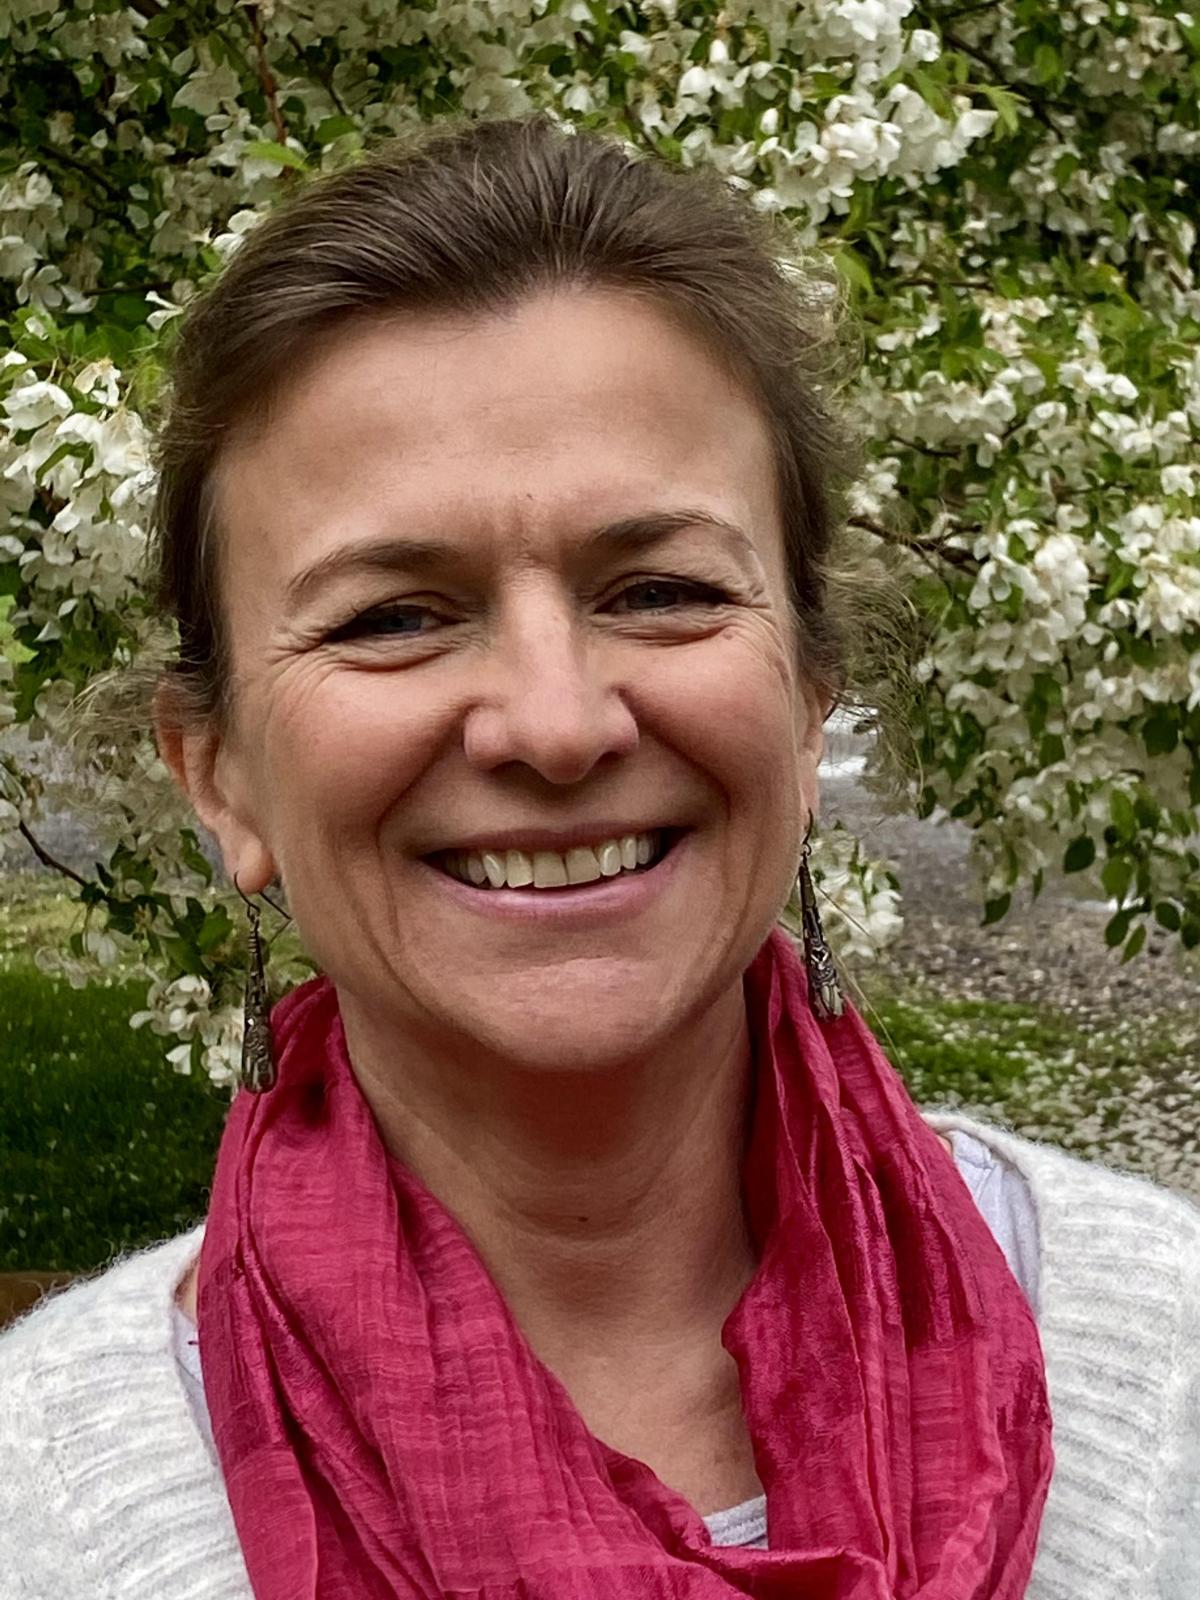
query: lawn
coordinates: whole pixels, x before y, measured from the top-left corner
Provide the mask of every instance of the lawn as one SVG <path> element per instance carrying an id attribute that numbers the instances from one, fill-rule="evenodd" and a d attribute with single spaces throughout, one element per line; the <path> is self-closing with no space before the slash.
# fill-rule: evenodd
<path id="1" fill-rule="evenodd" d="M 84 1270 L 104 1264 L 117 1252 L 167 1237 L 202 1219 L 207 1202 L 213 1162 L 230 1097 L 206 1081 L 176 1074 L 163 1059 L 164 1041 L 144 1030 L 130 1030 L 127 1018 L 144 1003 L 145 984 L 121 982 L 77 990 L 36 970 L 30 962 L 9 960 L 0 972 L 0 1269 Z"/>

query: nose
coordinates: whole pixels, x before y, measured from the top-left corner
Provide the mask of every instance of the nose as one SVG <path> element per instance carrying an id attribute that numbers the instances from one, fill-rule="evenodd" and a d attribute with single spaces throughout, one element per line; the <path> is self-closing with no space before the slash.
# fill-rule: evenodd
<path id="1" fill-rule="evenodd" d="M 613 670 L 611 649 L 585 627 L 568 598 L 532 583 L 521 594 L 510 597 L 493 637 L 464 726 L 464 751 L 470 764 L 487 772 L 518 761 L 555 785 L 581 781 L 604 756 L 627 754 L 637 747 L 639 735 L 635 716 L 623 696 Z"/>

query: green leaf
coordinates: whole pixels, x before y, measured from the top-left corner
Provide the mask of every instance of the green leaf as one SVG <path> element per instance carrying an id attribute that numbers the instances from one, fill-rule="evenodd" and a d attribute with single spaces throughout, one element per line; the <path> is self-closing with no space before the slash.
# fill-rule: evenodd
<path id="1" fill-rule="evenodd" d="M 296 170 L 307 170 L 307 162 L 303 156 L 289 147 L 273 141 L 250 141 L 244 146 L 243 154 L 252 158 L 271 161 Z"/>
<path id="2" fill-rule="evenodd" d="M 945 89 L 935 81 L 931 74 L 922 67 L 914 67 L 911 72 L 912 81 L 924 100 L 940 117 L 948 118 L 953 115 L 953 104 L 951 98 Z"/>
<path id="3" fill-rule="evenodd" d="M 1119 902 L 1125 899 L 1134 874 L 1134 865 L 1126 856 L 1111 857 L 1106 863 L 1101 873 L 1101 883 L 1108 894 Z"/>
<path id="4" fill-rule="evenodd" d="M 1010 907 L 1012 898 L 1011 893 L 1006 893 L 998 897 L 985 901 L 985 913 L 981 926 L 987 926 L 1001 920 L 1007 913 Z"/>
<path id="5" fill-rule="evenodd" d="M 1105 942 L 1108 947 L 1114 948 L 1124 942 L 1133 914 L 1132 909 L 1126 908 L 1114 914 L 1106 925 L 1104 933 Z"/>
<path id="6" fill-rule="evenodd" d="M 869 268 L 861 256 L 854 250 L 846 245 L 833 251 L 833 257 L 837 270 L 849 284 L 867 294 L 874 293 L 874 282 Z"/>
<path id="7" fill-rule="evenodd" d="M 1136 816 L 1132 802 L 1123 791 L 1115 790 L 1110 793 L 1109 802 L 1110 815 L 1119 838 L 1128 841 L 1136 837 L 1138 829 Z"/>
<path id="8" fill-rule="evenodd" d="M 1148 755 L 1155 757 L 1167 755 L 1175 750 L 1179 741 L 1179 730 L 1176 708 L 1159 705 L 1143 725 L 1142 736 Z"/>
<path id="9" fill-rule="evenodd" d="M 323 146 L 330 144 L 340 137 L 356 131 L 358 126 L 352 117 L 341 115 L 324 118 L 316 127 L 315 136 L 318 143 Z"/>
<path id="10" fill-rule="evenodd" d="M 1162 901 L 1156 905 L 1154 915 L 1160 926 L 1169 931 L 1178 932 L 1182 924 L 1182 919 L 1179 909 L 1172 901 Z"/>
<path id="11" fill-rule="evenodd" d="M 1058 50 L 1047 42 L 1039 44 L 1034 54 L 1033 69 L 1035 78 L 1039 83 L 1048 84 L 1056 82 L 1060 77 L 1062 70 L 1062 61 Z"/>
<path id="12" fill-rule="evenodd" d="M 1065 757 L 1065 745 L 1061 736 L 1057 734 L 1046 734 L 1041 740 L 1039 748 L 1039 761 L 1044 768 L 1063 761 Z"/>
<path id="13" fill-rule="evenodd" d="M 233 926 L 227 909 L 222 905 L 208 913 L 197 937 L 197 944 L 200 951 L 207 953 L 231 935 Z"/>
<path id="14" fill-rule="evenodd" d="M 1020 127 L 1020 116 L 1025 104 L 1023 99 L 1009 90 L 992 84 L 981 84 L 979 88 L 999 117 L 997 125 L 1010 135 L 1016 134 Z"/>
<path id="15" fill-rule="evenodd" d="M 185 828 L 181 830 L 180 855 L 185 864 L 192 870 L 198 873 L 209 884 L 212 880 L 212 867 L 200 850 L 198 839 L 193 829 Z"/>
<path id="16" fill-rule="evenodd" d="M 1096 853 L 1094 840 L 1089 835 L 1082 835 L 1071 842 L 1064 855 L 1063 870 L 1067 874 L 1084 870 L 1092 865 Z"/>
<path id="17" fill-rule="evenodd" d="M 1131 960 L 1141 951 L 1146 941 L 1147 928 L 1143 922 L 1134 932 L 1125 948 L 1122 957 L 1122 964 Z"/>
<path id="18" fill-rule="evenodd" d="M 1161 819 L 1161 808 L 1154 796 L 1144 787 L 1140 787 L 1134 799 L 1134 815 L 1141 828 L 1150 831 L 1157 828 Z"/>

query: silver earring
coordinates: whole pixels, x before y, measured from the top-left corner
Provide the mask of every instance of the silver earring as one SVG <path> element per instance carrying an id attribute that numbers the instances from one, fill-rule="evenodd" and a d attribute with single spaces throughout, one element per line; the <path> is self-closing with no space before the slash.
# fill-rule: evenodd
<path id="1" fill-rule="evenodd" d="M 823 1021 L 841 1017 L 844 1011 L 844 1002 L 833 958 L 823 931 L 808 863 L 810 844 L 806 833 L 797 881 L 801 908 L 805 959 L 808 976 L 810 1003 L 814 1016 Z"/>
<path id="2" fill-rule="evenodd" d="M 260 911 L 241 890 L 235 872 L 233 884 L 247 905 L 249 922 L 249 963 L 245 987 L 244 1018 L 240 1080 L 242 1087 L 252 1093 L 262 1093 L 272 1089 L 278 1077 L 270 1020 L 270 1004 L 265 970 L 264 943 L 260 931 Z"/>

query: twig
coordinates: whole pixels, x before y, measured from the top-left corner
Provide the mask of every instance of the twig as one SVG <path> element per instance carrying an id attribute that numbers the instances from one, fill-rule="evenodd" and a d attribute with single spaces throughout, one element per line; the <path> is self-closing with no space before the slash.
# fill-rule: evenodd
<path id="1" fill-rule="evenodd" d="M 986 280 L 955 279 L 949 278 L 939 279 L 917 276 L 893 280 L 895 287 L 923 287 L 936 290 L 946 287 L 979 290 L 989 289 L 993 286 Z"/>
<path id="2" fill-rule="evenodd" d="M 847 519 L 849 524 L 869 532 L 885 541 L 920 555 L 933 556 L 953 566 L 976 568 L 979 560 L 970 552 L 946 545 L 941 541 L 918 538 L 910 538 L 898 533 L 872 518 L 861 516 L 852 516 Z"/>
<path id="3" fill-rule="evenodd" d="M 937 21 L 954 21 L 960 18 L 998 7 L 1002 0 L 973 0 L 973 3 L 952 7 L 947 10 L 942 11 L 934 7 L 929 8 L 933 19 Z"/>
<path id="4" fill-rule="evenodd" d="M 958 449 L 944 449 L 925 445 L 919 442 L 894 436 L 888 442 L 902 448 L 916 451 L 931 457 L 950 459 L 961 459 L 962 451 Z"/>
<path id="5" fill-rule="evenodd" d="M 37 157 L 50 162 L 57 162 L 89 179 L 105 192 L 114 201 L 123 202 L 124 196 L 120 188 L 102 172 L 90 163 L 64 151 L 44 145 L 35 146 Z M 121 220 L 127 221 L 123 213 L 117 213 Z"/>
<path id="6" fill-rule="evenodd" d="M 32 833 L 27 824 L 23 820 L 18 822 L 18 830 L 26 839 L 42 864 L 59 872 L 84 887 L 91 887 L 90 882 L 74 870 L 50 855 Z"/>
<path id="7" fill-rule="evenodd" d="M 254 39 L 259 80 L 279 143 L 286 147 L 288 136 L 287 126 L 278 103 L 277 92 L 278 86 L 266 55 L 266 41 L 259 17 L 257 5 L 248 5 L 246 9 Z M 285 177 L 290 175 L 295 169 L 284 168 Z"/>
<path id="8" fill-rule="evenodd" d="M 980 48 L 967 42 L 947 28 L 943 33 L 943 39 L 953 50 L 970 57 L 988 69 L 994 77 L 998 85 L 1023 98 L 1033 114 L 1047 129 L 1061 137 L 1059 130 L 1050 116 L 1047 98 L 1030 85 L 1007 79 L 996 61 Z"/>
<path id="9" fill-rule="evenodd" d="M 97 297 L 118 293 L 143 294 L 150 292 L 167 293 L 174 288 L 171 280 L 162 280 L 145 284 L 116 283 L 98 287 L 85 291 L 89 295 Z"/>

